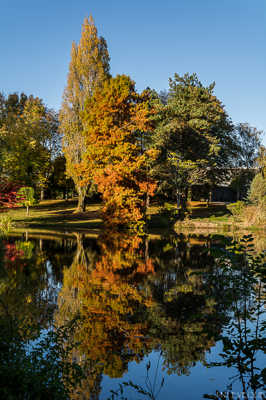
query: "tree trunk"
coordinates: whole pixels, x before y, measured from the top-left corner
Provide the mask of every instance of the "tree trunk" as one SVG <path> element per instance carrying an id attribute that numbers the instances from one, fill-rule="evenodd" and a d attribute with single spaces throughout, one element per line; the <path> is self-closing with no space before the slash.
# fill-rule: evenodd
<path id="1" fill-rule="evenodd" d="M 238 183 L 237 188 L 237 201 L 241 200 L 240 199 L 240 186 Z"/>
<path id="2" fill-rule="evenodd" d="M 28 217 L 29 214 L 29 206 L 26 206 L 26 213 Z"/>
<path id="3" fill-rule="evenodd" d="M 176 199 L 177 209 L 179 209 L 180 205 L 180 194 L 178 188 L 176 191 Z"/>
<path id="4" fill-rule="evenodd" d="M 148 211 L 150 204 L 150 196 L 147 192 L 146 194 L 145 209 L 145 218 L 147 223 L 147 217 Z"/>
<path id="5" fill-rule="evenodd" d="M 77 246 L 76 253 L 73 260 L 72 265 L 79 266 L 77 265 L 85 266 L 87 270 L 88 268 L 88 261 L 85 250 L 84 245 L 84 234 L 80 233 L 75 233 L 76 238 L 77 242 Z"/>
<path id="6" fill-rule="evenodd" d="M 207 202 L 207 203 L 208 208 L 212 200 L 212 189 L 210 188 L 209 190 Z"/>
<path id="7" fill-rule="evenodd" d="M 43 201 L 44 199 L 44 191 L 45 190 L 41 189 L 40 196 L 40 200 Z"/>
<path id="8" fill-rule="evenodd" d="M 78 188 L 78 201 L 77 210 L 76 208 L 75 213 L 85 212 L 86 208 L 85 203 L 85 199 L 87 188 L 81 187 L 83 188 Z"/>
<path id="9" fill-rule="evenodd" d="M 187 198 L 185 194 L 182 194 L 180 200 L 180 202 L 181 208 L 183 212 L 187 211 Z"/>

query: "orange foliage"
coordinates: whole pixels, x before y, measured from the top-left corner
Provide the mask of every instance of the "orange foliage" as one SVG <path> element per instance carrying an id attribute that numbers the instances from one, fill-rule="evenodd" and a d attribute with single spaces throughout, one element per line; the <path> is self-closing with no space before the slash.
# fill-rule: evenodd
<path id="1" fill-rule="evenodd" d="M 148 195 L 152 196 L 156 188 L 156 184 L 149 177 L 147 171 L 148 158 L 153 157 L 153 153 L 147 151 L 143 146 L 141 138 L 151 127 L 149 121 L 149 110 L 148 103 L 143 96 L 137 94 L 133 83 L 128 76 L 121 75 L 107 81 L 101 90 L 96 90 L 94 96 L 88 99 L 85 105 L 85 110 L 83 114 L 83 122 L 85 129 L 87 151 L 85 160 L 82 167 L 82 173 L 87 181 L 91 179 L 97 184 L 99 192 L 102 193 L 104 204 L 103 212 L 105 222 L 111 225 L 115 225 L 135 223 L 144 219 L 145 209 L 145 200 Z"/>
<path id="2" fill-rule="evenodd" d="M 75 266 L 75 271 L 72 271 L 71 282 L 71 289 L 79 299 L 79 313 L 82 318 L 75 338 L 80 342 L 79 352 L 86 355 L 86 359 L 92 360 L 100 371 L 112 377 L 122 376 L 130 360 L 138 360 L 143 351 L 149 348 L 149 341 L 145 337 L 148 331 L 148 326 L 143 317 L 139 318 L 139 313 L 143 312 L 153 304 L 151 295 L 145 286 L 145 278 L 154 272 L 153 264 L 147 253 L 145 239 L 137 236 L 124 235 L 111 231 L 106 231 L 99 240 L 100 250 L 100 257 L 91 270 L 84 265 Z M 65 299 L 61 298 L 58 304 L 63 304 Z M 64 296 L 64 289 L 59 296 Z M 70 270 L 64 272 L 69 275 Z"/>

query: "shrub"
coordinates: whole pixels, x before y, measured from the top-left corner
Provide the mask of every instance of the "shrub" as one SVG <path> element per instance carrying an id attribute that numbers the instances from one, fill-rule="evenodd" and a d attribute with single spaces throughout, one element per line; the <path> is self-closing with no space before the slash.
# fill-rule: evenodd
<path id="1" fill-rule="evenodd" d="M 265 226 L 266 222 L 266 212 L 265 205 L 261 205 L 263 204 L 261 203 L 258 205 L 251 205 L 247 207 L 246 207 L 244 215 L 244 221 L 247 226 L 256 225 L 260 225 Z"/>
<path id="2" fill-rule="evenodd" d="M 259 173 L 254 178 L 251 184 L 249 192 L 248 199 L 251 203 L 251 205 L 247 207 L 245 211 L 244 220 L 247 225 L 260 225 L 264 226 L 266 223 L 266 179 L 263 175 Z"/>
<path id="3" fill-rule="evenodd" d="M 257 174 L 252 181 L 251 184 L 248 198 L 251 203 L 257 205 L 262 204 L 266 205 L 266 181 L 265 176 L 264 178 L 262 174 Z"/>
<path id="4" fill-rule="evenodd" d="M 13 219 L 8 215 L 5 214 L 0 216 L 0 233 L 2 233 L 6 234 L 11 231 L 11 230 L 14 226 Z"/>
<path id="5" fill-rule="evenodd" d="M 232 203 L 228 205 L 227 206 L 227 207 L 235 219 L 239 217 L 240 217 L 243 212 L 245 208 L 245 203 L 242 201 L 237 201 L 236 203 Z"/>

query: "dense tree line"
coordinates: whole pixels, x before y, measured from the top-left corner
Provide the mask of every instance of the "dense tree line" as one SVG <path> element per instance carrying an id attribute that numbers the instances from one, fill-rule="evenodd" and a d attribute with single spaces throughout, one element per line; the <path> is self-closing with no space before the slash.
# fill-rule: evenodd
<path id="1" fill-rule="evenodd" d="M 186 210 L 186 205 L 193 185 L 202 185 L 209 194 L 216 185 L 230 182 L 239 199 L 247 194 L 248 187 L 259 165 L 256 160 L 263 158 L 265 150 L 261 145 L 260 132 L 247 124 L 234 125 L 221 102 L 214 93 L 215 82 L 205 87 L 196 74 L 175 75 L 169 79 L 169 90 L 159 93 L 149 88 L 138 94 L 130 77 L 123 75 L 112 77 L 110 73 L 110 57 L 105 39 L 99 36 L 92 17 L 84 20 L 80 42 L 72 45 L 68 78 L 59 115 L 49 108 L 37 97 L 14 93 L 7 96 L 0 94 L 0 178 L 20 185 L 34 187 L 41 197 L 44 192 L 52 198 L 60 193 L 67 197 L 69 191 L 75 190 L 78 195 L 78 212 L 85 211 L 85 196 L 98 191 L 104 202 L 103 212 L 105 220 L 113 224 L 133 223 L 142 226 L 152 195 L 163 202 L 175 200 L 181 218 Z"/>
<path id="2" fill-rule="evenodd" d="M 159 94 L 148 88 L 141 95 L 136 92 L 134 82 L 126 75 L 110 76 L 109 55 L 105 40 L 99 37 L 92 18 L 85 19 L 79 44 L 72 47 L 68 79 L 61 111 L 60 128 L 64 138 L 64 152 L 67 159 L 67 169 L 75 184 L 79 197 L 78 210 L 84 209 L 84 200 L 87 188 L 94 184 L 102 196 L 104 204 L 103 212 L 105 221 L 116 224 L 133 222 L 139 224 L 143 224 L 150 197 L 154 195 L 163 199 L 176 200 L 180 215 L 184 215 L 190 190 L 193 185 L 200 184 L 209 192 L 218 184 L 232 181 L 238 196 L 247 193 L 247 188 L 253 176 L 260 147 L 260 132 L 246 124 L 234 125 L 226 112 L 223 104 L 214 94 L 215 82 L 205 87 L 196 74 L 175 75 L 169 82 L 169 90 Z"/>

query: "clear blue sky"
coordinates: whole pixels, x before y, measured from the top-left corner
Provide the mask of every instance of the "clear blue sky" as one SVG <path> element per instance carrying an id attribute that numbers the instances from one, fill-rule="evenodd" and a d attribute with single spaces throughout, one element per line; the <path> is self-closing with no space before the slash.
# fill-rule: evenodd
<path id="1" fill-rule="evenodd" d="M 111 58 L 111 69 L 113 75 L 120 73 L 129 74 L 136 82 L 137 87 L 140 91 L 147 86 L 159 90 L 168 88 L 168 79 L 175 73 L 196 72 L 204 84 L 216 81 L 215 95 L 221 99 L 234 122 L 247 122 L 266 132 L 266 0 L 133 0 L 45 0 L 0 0 L 0 52 L 1 56 L 0 69 L 0 90 L 7 94 L 16 91 L 40 96 L 48 106 L 59 109 L 63 90 L 66 82 L 72 40 L 78 41 L 80 37 L 81 25 L 85 16 L 92 14 L 99 32 L 107 41 Z"/>

